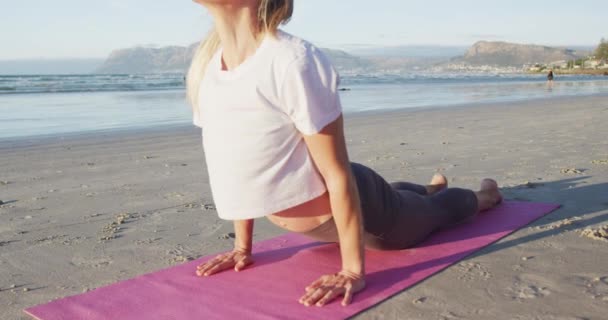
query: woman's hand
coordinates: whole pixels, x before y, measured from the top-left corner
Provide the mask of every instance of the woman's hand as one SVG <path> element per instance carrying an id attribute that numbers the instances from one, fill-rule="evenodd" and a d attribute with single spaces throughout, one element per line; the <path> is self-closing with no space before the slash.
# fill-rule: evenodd
<path id="1" fill-rule="evenodd" d="M 364 275 L 359 275 L 346 271 L 342 271 L 331 275 L 325 275 L 321 277 L 306 288 L 307 293 L 300 298 L 299 302 L 307 306 L 315 305 L 320 307 L 328 303 L 337 297 L 343 295 L 342 305 L 345 306 L 351 303 L 354 294 L 364 289 L 365 285 L 365 280 Z"/>
<path id="2" fill-rule="evenodd" d="M 252 258 L 251 252 L 245 250 L 235 249 L 232 251 L 227 253 L 221 254 L 201 265 L 197 266 L 196 274 L 199 276 L 208 276 L 225 270 L 233 267 L 236 272 L 243 270 L 247 266 L 254 262 Z"/>

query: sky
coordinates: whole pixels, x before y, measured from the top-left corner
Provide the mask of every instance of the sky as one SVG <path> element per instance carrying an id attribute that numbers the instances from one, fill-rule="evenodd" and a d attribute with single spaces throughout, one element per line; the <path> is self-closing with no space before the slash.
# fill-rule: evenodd
<path id="1" fill-rule="evenodd" d="M 608 38 L 608 0 L 557 1 L 539 0 L 426 0 L 422 1 L 400 0 L 295 0 L 295 11 L 292 21 L 282 29 L 323 47 L 348 49 L 363 46 L 438 45 L 453 46 L 468 46 L 479 40 L 489 40 L 558 46 L 596 46 L 602 37 Z M 203 7 L 189 0 L 105 0 L 97 1 L 75 0 L 0 0 L 0 60 L 49 58 L 105 58 L 112 50 L 140 45 L 188 45 L 201 39 L 213 22 Z"/>

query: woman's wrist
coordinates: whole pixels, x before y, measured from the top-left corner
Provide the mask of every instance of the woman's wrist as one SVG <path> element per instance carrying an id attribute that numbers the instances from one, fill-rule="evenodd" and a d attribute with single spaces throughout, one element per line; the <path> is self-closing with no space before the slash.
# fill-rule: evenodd
<path id="1" fill-rule="evenodd" d="M 251 254 L 253 243 L 253 232 L 254 222 L 253 218 L 248 220 L 234 220 L 235 239 L 234 244 L 235 251 L 237 250 L 243 253 Z"/>
<path id="2" fill-rule="evenodd" d="M 347 274 L 355 276 L 357 275 L 361 275 L 361 276 L 365 274 L 365 264 L 363 260 L 365 256 L 361 257 L 362 260 L 357 259 L 353 259 L 353 261 L 343 261 L 342 266 L 342 271 L 340 272 L 343 272 Z"/>
<path id="3" fill-rule="evenodd" d="M 252 255 L 252 248 L 250 247 L 244 247 L 236 245 L 233 250 L 235 252 L 246 254 Z"/>
<path id="4" fill-rule="evenodd" d="M 360 279 L 364 277 L 365 275 L 365 274 L 364 270 L 358 271 L 356 272 L 351 270 L 343 269 L 339 272 L 339 274 L 347 277 L 353 279 Z"/>

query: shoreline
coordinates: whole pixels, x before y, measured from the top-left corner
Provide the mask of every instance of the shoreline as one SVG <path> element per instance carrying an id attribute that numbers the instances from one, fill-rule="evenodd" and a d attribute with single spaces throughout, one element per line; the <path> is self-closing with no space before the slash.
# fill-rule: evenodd
<path id="1" fill-rule="evenodd" d="M 108 140 L 117 139 L 126 135 L 135 135 L 158 134 L 176 132 L 196 132 L 201 129 L 189 123 L 181 124 L 170 124 L 153 127 L 130 127 L 96 130 L 78 131 L 66 133 L 41 134 L 28 136 L 6 137 L 0 137 L 0 150 L 20 147 L 41 145 L 47 143 L 62 141 L 66 142 L 90 139 L 99 139 L 103 138 Z M 383 108 L 379 109 L 345 112 L 343 117 L 350 117 L 355 118 L 389 114 L 399 114 L 403 112 L 413 112 L 443 110 L 456 110 L 479 107 L 488 107 L 490 108 L 502 106 L 519 105 L 523 103 L 532 104 L 542 102 L 555 102 L 568 101 L 575 102 L 580 99 L 602 97 L 608 97 L 608 94 L 601 94 L 596 94 L 580 96 L 569 96 L 534 98 L 497 102 L 481 102 L 464 104 L 444 105 L 437 105 L 416 107 L 394 108 Z"/>
<path id="2" fill-rule="evenodd" d="M 570 70 L 558 69 L 553 69 L 554 74 L 559 75 L 583 75 L 600 76 L 600 77 L 604 76 L 608 76 L 608 68 L 606 69 L 578 69 L 580 70 L 574 69 Z M 543 75 L 547 75 L 549 68 L 547 68 L 546 71 L 531 71 L 527 72 L 528 74 Z"/>

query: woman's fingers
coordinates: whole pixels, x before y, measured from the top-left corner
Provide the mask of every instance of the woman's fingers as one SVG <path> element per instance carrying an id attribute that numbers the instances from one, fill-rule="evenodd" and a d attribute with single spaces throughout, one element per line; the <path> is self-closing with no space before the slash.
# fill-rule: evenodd
<path id="1" fill-rule="evenodd" d="M 224 259 L 226 260 L 222 260 L 216 261 L 208 266 L 207 268 L 201 269 L 196 272 L 200 275 L 207 276 L 208 276 L 232 267 L 235 264 L 233 260 Z"/>
<path id="2" fill-rule="evenodd" d="M 330 302 L 338 296 L 343 294 L 346 290 L 342 287 L 338 287 L 328 291 L 320 300 L 316 302 L 317 307 L 318 306 L 323 306 L 327 303 Z"/>
<path id="3" fill-rule="evenodd" d="M 222 262 L 222 261 L 226 260 L 227 256 L 226 254 L 222 254 L 224 255 L 219 255 L 212 259 L 198 266 L 197 267 L 198 270 L 207 269 L 217 264 Z"/>
<path id="4" fill-rule="evenodd" d="M 325 280 L 325 277 L 322 277 L 320 278 L 312 283 L 312 284 L 306 287 L 305 290 L 308 292 L 314 291 L 315 290 L 323 284 Z"/>
<path id="5" fill-rule="evenodd" d="M 210 260 L 205 263 L 198 266 L 197 265 L 197 270 L 202 270 L 207 269 L 214 265 L 218 263 L 220 261 L 217 259 L 214 259 Z"/>
<path id="6" fill-rule="evenodd" d="M 304 304 L 305 304 L 306 301 L 308 301 L 310 296 L 312 296 L 313 293 L 317 291 L 315 290 L 313 291 L 308 291 L 299 299 L 299 303 Z"/>
<path id="7" fill-rule="evenodd" d="M 249 256 L 247 256 L 245 257 L 236 263 L 235 267 L 235 271 L 240 271 L 244 269 L 247 266 L 253 263 L 253 261 L 251 257 Z"/>
<path id="8" fill-rule="evenodd" d="M 304 304 L 305 306 L 309 306 L 313 305 L 323 297 L 329 290 L 329 289 L 323 286 L 313 291 L 308 292 L 304 297 L 300 299 L 300 302 Z"/>
<path id="9" fill-rule="evenodd" d="M 204 272 L 203 275 L 206 276 L 212 275 L 216 273 L 224 270 L 231 267 L 232 263 L 231 263 L 228 261 L 224 261 L 220 263 L 215 265 L 209 269 Z"/>
<path id="10" fill-rule="evenodd" d="M 332 275 L 327 275 L 320 278 L 307 287 L 306 288 L 306 293 L 300 298 L 299 302 L 307 306 L 316 305 L 320 307 L 325 305 L 333 300 L 337 297 L 343 295 L 342 305 L 345 306 L 351 303 L 354 295 L 365 287 L 365 282 L 364 278 L 354 279 L 342 274 L 336 274 Z"/>
<path id="11" fill-rule="evenodd" d="M 253 263 L 252 255 L 243 255 L 242 253 L 234 252 L 235 251 L 220 255 L 219 255 L 203 264 L 197 266 L 196 274 L 199 276 L 208 276 L 217 273 L 226 269 L 234 267 L 235 271 L 239 271 L 243 269 L 247 266 Z"/>
<path id="12" fill-rule="evenodd" d="M 213 264 L 208 262 L 206 263 L 198 266 L 197 269 L 196 273 L 200 276 L 210 268 L 215 264 Z"/>
<path id="13" fill-rule="evenodd" d="M 197 267 L 197 273 L 203 274 L 205 272 L 216 265 L 222 262 L 224 260 L 217 258 L 213 258 L 215 259 L 210 260 L 205 263 L 198 266 Z"/>
<path id="14" fill-rule="evenodd" d="M 349 305 L 352 301 L 353 294 L 353 290 L 351 288 L 347 288 L 349 289 L 346 289 L 342 303 L 343 306 L 345 306 Z"/>

